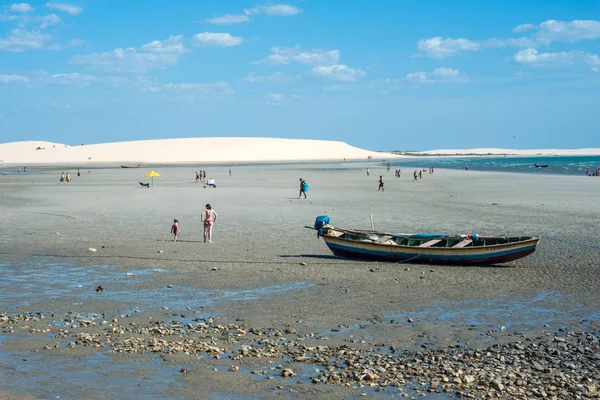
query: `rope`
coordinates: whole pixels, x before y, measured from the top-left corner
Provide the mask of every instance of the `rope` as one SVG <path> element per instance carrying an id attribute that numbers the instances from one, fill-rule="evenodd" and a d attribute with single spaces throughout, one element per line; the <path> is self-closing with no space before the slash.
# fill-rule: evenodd
<path id="1" fill-rule="evenodd" d="M 583 243 L 578 242 L 574 242 L 558 238 L 545 236 L 541 237 L 546 240 L 551 240 L 564 243 L 573 245 L 578 246 L 596 249 L 600 249 L 600 246 L 590 245 Z"/>
<path id="2" fill-rule="evenodd" d="M 404 263 L 415 259 L 421 256 L 420 254 L 418 255 L 417 255 L 411 258 L 404 260 L 396 262 L 398 263 Z"/>

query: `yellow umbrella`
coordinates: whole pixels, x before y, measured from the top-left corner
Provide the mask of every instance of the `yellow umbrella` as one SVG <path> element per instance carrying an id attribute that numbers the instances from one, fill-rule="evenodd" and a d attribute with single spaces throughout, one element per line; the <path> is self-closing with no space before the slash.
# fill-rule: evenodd
<path id="1" fill-rule="evenodd" d="M 152 171 L 144 175 L 146 177 L 151 177 L 152 179 L 152 187 L 153 185 L 153 179 L 154 177 L 158 177 L 161 175 L 154 171 Z"/>

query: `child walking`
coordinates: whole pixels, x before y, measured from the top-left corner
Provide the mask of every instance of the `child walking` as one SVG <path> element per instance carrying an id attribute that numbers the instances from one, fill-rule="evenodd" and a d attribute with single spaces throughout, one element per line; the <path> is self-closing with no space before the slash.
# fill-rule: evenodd
<path id="1" fill-rule="evenodd" d="M 179 223 L 177 219 L 174 219 L 174 222 L 171 229 L 171 233 L 175 236 L 174 237 L 173 241 L 177 241 L 178 237 L 179 229 Z"/>

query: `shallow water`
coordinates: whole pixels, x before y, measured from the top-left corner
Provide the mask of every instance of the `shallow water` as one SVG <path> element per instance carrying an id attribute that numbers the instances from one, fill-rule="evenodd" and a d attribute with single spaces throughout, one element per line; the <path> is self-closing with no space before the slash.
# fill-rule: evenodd
<path id="1" fill-rule="evenodd" d="M 438 324 L 477 327 L 481 329 L 497 330 L 503 327 L 507 330 L 517 331 L 521 332 L 546 325 L 558 329 L 570 324 L 576 324 L 582 321 L 600 321 L 600 315 L 598 311 L 581 307 L 564 309 L 560 306 L 565 300 L 562 295 L 552 292 L 542 292 L 535 296 L 522 298 L 505 298 L 494 300 L 453 302 L 420 311 L 389 315 L 384 318 L 390 321 L 400 321 L 404 322 L 411 318 L 417 323 Z"/>
<path id="2" fill-rule="evenodd" d="M 457 169 L 464 170 L 467 164 L 470 170 L 524 173 L 574 175 L 585 176 L 585 169 L 588 168 L 590 173 L 595 172 L 597 168 L 600 168 L 600 156 L 541 156 L 525 157 L 505 156 L 447 157 L 430 157 L 428 156 L 396 161 L 392 162 L 391 169 L 396 169 L 393 167 L 438 168 Z M 405 171 L 406 177 L 412 178 L 412 171 Z M 536 168 L 535 164 L 542 165 L 547 165 L 547 168 Z"/>
<path id="3" fill-rule="evenodd" d="M 153 289 L 144 286 L 152 274 L 183 274 L 187 271 L 171 271 L 156 268 L 132 270 L 125 272 L 114 266 L 104 265 L 99 267 L 81 266 L 65 263 L 38 262 L 13 263 L 0 261 L 3 269 L 3 278 L 0 282 L 0 305 L 6 311 L 10 308 L 18 308 L 44 301 L 55 299 L 66 299 L 74 304 L 80 304 L 91 299 L 101 298 L 126 304 L 125 309 L 135 308 L 139 311 L 157 310 L 163 307 L 171 309 L 184 309 L 188 307 L 206 307 L 220 301 L 250 301 L 295 290 L 310 288 L 315 285 L 309 282 L 294 282 L 286 284 L 240 290 L 204 290 L 178 285 L 171 288 L 165 287 Z M 99 284 L 105 289 L 101 294 L 94 291 Z"/>
<path id="4" fill-rule="evenodd" d="M 105 399 L 109 398 L 132 399 L 144 398 L 153 399 L 167 398 L 177 400 L 183 398 L 166 393 L 171 389 L 184 386 L 175 379 L 180 375 L 174 367 L 164 367 L 158 358 L 146 363 L 115 363 L 110 355 L 100 353 L 87 357 L 71 357 L 49 354 L 14 352 L 0 350 L 1 365 L 0 374 L 3 392 L 19 394 L 25 392 L 29 395 L 45 398 L 76 399 Z"/>

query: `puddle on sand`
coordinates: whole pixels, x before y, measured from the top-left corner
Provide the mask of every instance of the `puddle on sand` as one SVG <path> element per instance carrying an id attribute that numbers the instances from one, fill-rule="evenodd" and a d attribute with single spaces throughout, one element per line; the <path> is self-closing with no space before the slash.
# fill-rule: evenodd
<path id="1" fill-rule="evenodd" d="M 142 287 L 150 275 L 158 273 L 184 273 L 185 271 L 172 272 L 164 269 L 138 269 L 129 271 L 130 276 L 114 267 L 106 265 L 97 267 L 79 266 L 63 263 L 41 263 L 28 262 L 19 264 L 9 263 L 3 270 L 3 278 L 0 282 L 0 308 L 5 309 L 9 307 L 17 308 L 54 299 L 67 299 L 76 305 L 92 299 L 96 300 L 100 298 L 129 304 L 125 309 L 137 307 L 138 311 L 156 310 L 165 307 L 176 310 L 188 307 L 206 307 L 220 301 L 250 301 L 284 293 L 290 291 L 310 288 L 315 284 L 307 282 L 294 282 L 286 284 L 240 290 L 202 290 L 185 286 L 164 287 L 153 289 Z M 96 293 L 95 288 L 100 284 L 106 289 L 100 294 Z"/>
<path id="2" fill-rule="evenodd" d="M 149 275 L 155 273 L 167 272 L 167 270 L 156 269 L 136 270 L 137 274 L 128 277 L 125 272 L 120 272 L 115 268 L 107 265 L 103 265 L 98 267 L 80 266 L 64 263 L 28 262 L 22 263 L 7 263 L 3 270 L 3 278 L 0 282 L 0 306 L 7 304 L 14 306 L 25 306 L 44 299 L 49 300 L 63 298 L 75 298 L 84 300 L 96 294 L 94 290 L 98 284 L 107 282 L 113 285 L 130 285 L 139 283 L 140 279 L 135 279 L 135 275 Z"/>
<path id="3" fill-rule="evenodd" d="M 506 330 L 525 331 L 546 325 L 557 328 L 570 323 L 577 323 L 584 319 L 591 320 L 600 320 L 600 313 L 590 311 L 582 308 L 575 310 L 561 309 L 559 303 L 565 299 L 562 295 L 551 292 L 543 292 L 534 297 L 514 299 L 506 298 L 496 300 L 452 302 L 445 306 L 438 306 L 421 311 L 389 315 L 385 318 L 390 321 L 403 322 L 410 318 L 414 319 L 416 323 L 439 324 L 476 327 L 496 330 L 503 326 Z"/>
<path id="4" fill-rule="evenodd" d="M 0 377 L 3 392 L 18 395 L 26 394 L 43 398 L 78 399 L 105 399 L 109 398 L 130 399 L 170 399 L 177 400 L 183 398 L 167 394 L 169 389 L 183 387 L 176 379 L 180 374 L 176 368 L 165 368 L 157 358 L 149 362 L 125 363 L 114 363 L 111 356 L 101 353 L 88 357 L 69 357 L 47 354 L 0 351 Z"/>

